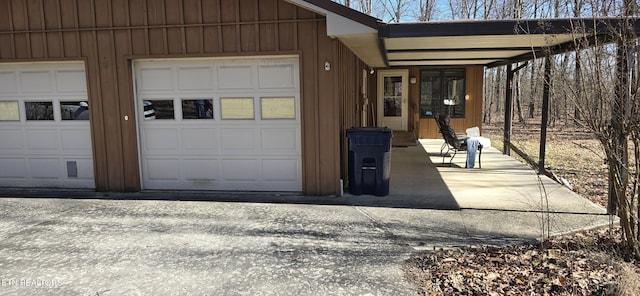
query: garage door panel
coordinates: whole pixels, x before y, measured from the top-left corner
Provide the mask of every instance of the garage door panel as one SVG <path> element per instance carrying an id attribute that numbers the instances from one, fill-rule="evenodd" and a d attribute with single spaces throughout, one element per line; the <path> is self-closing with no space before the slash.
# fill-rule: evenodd
<path id="1" fill-rule="evenodd" d="M 213 82 L 214 82 L 212 70 L 210 67 L 179 67 L 178 70 L 178 82 L 179 90 L 212 90 L 214 87 Z"/>
<path id="2" fill-rule="evenodd" d="M 29 165 L 32 177 L 38 179 L 59 179 L 61 176 L 62 166 L 59 159 L 55 158 L 33 158 L 29 160 Z"/>
<path id="3" fill-rule="evenodd" d="M 185 152 L 200 153 L 218 153 L 219 149 L 218 136 L 218 130 L 210 128 L 183 128 L 181 131 L 181 140 L 182 146 Z"/>
<path id="4" fill-rule="evenodd" d="M 24 143 L 24 131 L 21 129 L 14 130 L 0 130 L 0 139 L 2 139 L 0 142 L 0 151 L 7 150 L 22 150 L 25 148 Z"/>
<path id="5" fill-rule="evenodd" d="M 265 181 L 281 181 L 298 182 L 298 170 L 299 164 L 297 159 L 262 159 L 262 173 Z"/>
<path id="6" fill-rule="evenodd" d="M 147 170 L 149 179 L 154 181 L 165 180 L 180 180 L 180 173 L 179 169 L 180 167 L 180 163 L 178 159 L 157 159 L 151 158 L 146 160 L 147 166 Z"/>
<path id="7" fill-rule="evenodd" d="M 292 127 L 290 128 L 283 128 L 265 129 L 267 128 L 261 130 L 261 145 L 262 150 L 266 153 L 273 154 L 289 154 L 296 153 L 298 145 L 296 144 L 299 140 L 297 137 L 297 127 Z"/>
<path id="8" fill-rule="evenodd" d="M 91 150 L 91 140 L 90 131 L 86 129 L 65 129 L 61 131 L 62 149 L 68 153 L 69 152 L 75 150 Z"/>
<path id="9" fill-rule="evenodd" d="M 171 151 L 178 152 L 178 130 L 174 128 L 148 128 L 145 132 L 145 148 L 149 150 L 154 150 L 166 152 Z"/>
<path id="10" fill-rule="evenodd" d="M 296 78 L 295 66 L 292 64 L 287 64 L 285 65 L 276 65 L 260 66 L 258 70 L 259 76 L 259 87 L 268 89 L 285 88 L 295 88 L 295 76 Z"/>
<path id="11" fill-rule="evenodd" d="M 59 146 L 59 139 L 57 129 L 27 129 L 26 134 L 26 143 L 27 149 L 34 150 L 57 150 Z"/>
<path id="12" fill-rule="evenodd" d="M 18 93 L 18 89 L 17 76 L 15 72 L 0 72 L 0 93 L 7 94 L 14 94 Z"/>
<path id="13" fill-rule="evenodd" d="M 226 181 L 240 181 L 249 182 L 258 180 L 258 161 L 255 159 L 224 159 L 222 162 L 223 179 Z"/>
<path id="14" fill-rule="evenodd" d="M 182 171 L 183 169 L 184 179 L 191 181 L 202 182 L 209 181 L 207 182 L 216 181 L 219 179 L 219 174 L 218 172 L 219 168 L 218 159 L 185 159 L 183 162 Z"/>
<path id="15" fill-rule="evenodd" d="M 254 88 L 253 83 L 253 72 L 251 66 L 222 66 L 218 68 L 218 87 L 221 89 L 250 89 Z"/>
<path id="16" fill-rule="evenodd" d="M 22 93 L 41 93 L 52 92 L 51 81 L 51 76 L 49 71 L 27 71 L 25 72 L 21 72 L 20 83 Z"/>
<path id="17" fill-rule="evenodd" d="M 148 69 L 143 69 L 141 74 L 139 88 L 144 91 L 154 91 L 173 90 L 174 86 L 174 77 L 172 69 L 168 67 L 164 68 Z"/>
<path id="18" fill-rule="evenodd" d="M 94 178 L 93 165 L 93 160 L 89 158 L 77 158 L 67 158 L 63 159 L 64 163 L 67 168 L 65 176 L 68 178 L 71 178 L 81 180 L 91 180 Z M 75 165 L 76 171 L 76 177 L 70 177 L 69 166 L 67 163 L 72 163 L 72 166 Z"/>
<path id="19" fill-rule="evenodd" d="M 60 92 L 87 92 L 86 84 L 85 75 L 84 71 L 76 71 L 67 70 L 63 71 L 55 71 L 56 89 Z"/>
<path id="20" fill-rule="evenodd" d="M 23 158 L 0 158 L 0 174 L 0 178 L 27 178 L 26 165 L 26 160 Z"/>
<path id="21" fill-rule="evenodd" d="M 235 154 L 250 153 L 256 153 L 256 132 L 255 128 L 238 129 L 232 128 L 234 129 L 226 129 L 222 130 L 222 135 L 221 140 L 223 153 Z"/>

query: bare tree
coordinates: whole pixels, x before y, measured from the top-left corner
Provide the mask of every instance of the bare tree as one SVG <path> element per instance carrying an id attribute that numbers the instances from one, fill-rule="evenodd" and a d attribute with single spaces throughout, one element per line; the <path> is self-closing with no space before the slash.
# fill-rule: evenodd
<path id="1" fill-rule="evenodd" d="M 610 27 L 616 31 L 616 46 L 604 45 L 589 49 L 583 49 L 580 39 L 577 44 L 580 66 L 572 75 L 581 77 L 577 80 L 567 75 L 558 78 L 566 80 L 564 85 L 571 94 L 570 98 L 575 101 L 575 105 L 582 116 L 574 120 L 592 132 L 599 141 L 605 153 L 609 172 L 609 193 L 608 212 L 613 215 L 618 215 L 623 232 L 623 239 L 636 258 L 640 258 L 640 204 L 639 200 L 640 174 L 638 162 L 639 158 L 635 158 L 635 163 L 630 163 L 629 153 L 640 158 L 640 101 L 637 96 L 639 90 L 640 82 L 635 74 L 638 70 L 638 54 L 635 50 L 638 38 L 631 29 L 633 25 L 626 16 L 633 15 L 638 10 L 631 0 L 625 0 L 621 19 Z M 589 24 L 585 23 L 575 26 L 585 29 Z"/>
<path id="2" fill-rule="evenodd" d="M 436 0 L 420 0 L 419 3 L 419 14 L 416 18 L 420 21 L 431 21 L 435 12 Z"/>
<path id="3" fill-rule="evenodd" d="M 388 23 L 389 22 L 397 23 L 401 21 L 402 17 L 408 13 L 411 6 L 412 2 L 411 0 L 380 0 L 380 3 L 382 11 L 383 19 L 388 19 Z"/>
<path id="4" fill-rule="evenodd" d="M 360 11 L 366 14 L 371 15 L 373 14 L 373 4 L 372 0 L 358 0 L 359 8 Z"/>

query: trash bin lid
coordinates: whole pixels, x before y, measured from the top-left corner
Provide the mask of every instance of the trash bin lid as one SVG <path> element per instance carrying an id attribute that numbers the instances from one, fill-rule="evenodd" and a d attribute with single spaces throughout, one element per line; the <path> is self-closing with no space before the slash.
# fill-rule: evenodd
<path id="1" fill-rule="evenodd" d="M 351 128 L 346 130 L 347 137 L 349 137 L 349 135 L 356 135 L 361 134 L 359 135 L 366 134 L 370 135 L 373 134 L 392 134 L 392 130 L 388 128 L 384 127 L 383 128 L 379 127 L 366 127 L 362 128 Z"/>

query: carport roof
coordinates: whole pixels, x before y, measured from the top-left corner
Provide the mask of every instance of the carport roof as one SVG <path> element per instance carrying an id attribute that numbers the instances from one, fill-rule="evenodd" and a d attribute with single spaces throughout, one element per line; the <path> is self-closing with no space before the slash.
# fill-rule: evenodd
<path id="1" fill-rule="evenodd" d="M 616 17 L 577 18 L 563 19 L 518 19 L 496 20 L 465 20 L 411 23 L 387 23 L 329 0 L 285 0 L 326 16 L 327 20 L 327 35 L 339 39 L 367 64 L 371 67 L 442 66 L 461 65 L 472 65 L 493 67 L 575 50 L 577 45 L 586 46 L 614 42 L 616 33 L 612 30 L 621 28 L 623 20 Z M 639 17 L 633 17 L 625 20 L 630 22 L 634 32 L 640 32 Z"/>
<path id="2" fill-rule="evenodd" d="M 456 65 L 480 65 L 490 67 L 528 60 L 574 50 L 577 44 L 590 46 L 599 43 L 605 43 L 614 41 L 613 28 L 619 28 L 622 21 L 618 18 L 575 18 L 571 19 L 474 20 L 412 23 L 381 24 L 379 30 L 380 43 L 388 66 L 409 66 L 418 65 L 433 66 Z M 635 24 L 634 30 L 638 31 L 639 26 Z"/>

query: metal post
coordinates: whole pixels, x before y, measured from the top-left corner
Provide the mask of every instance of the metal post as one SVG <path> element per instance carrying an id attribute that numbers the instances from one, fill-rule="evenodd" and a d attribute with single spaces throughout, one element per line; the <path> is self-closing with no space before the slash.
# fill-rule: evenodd
<path id="1" fill-rule="evenodd" d="M 546 57 L 544 67 L 544 78 L 543 95 L 542 114 L 541 131 L 539 153 L 538 174 L 545 174 L 545 160 L 546 148 L 547 128 L 548 124 L 549 102 L 550 91 L 551 81 L 551 57 Z"/>
<path id="2" fill-rule="evenodd" d="M 514 71 L 512 71 L 512 64 L 508 64 L 506 69 L 507 71 L 506 85 L 505 102 L 504 128 L 504 138 L 503 154 L 510 155 L 510 149 L 509 144 L 511 139 L 512 129 L 513 99 L 512 101 L 513 91 L 513 83 Z"/>

